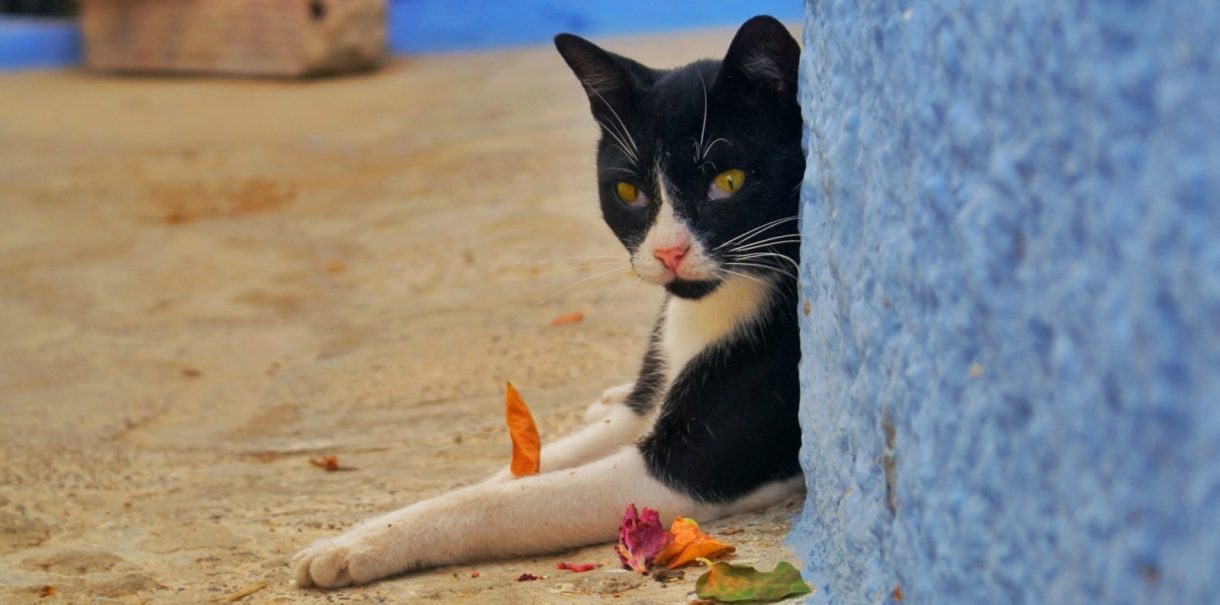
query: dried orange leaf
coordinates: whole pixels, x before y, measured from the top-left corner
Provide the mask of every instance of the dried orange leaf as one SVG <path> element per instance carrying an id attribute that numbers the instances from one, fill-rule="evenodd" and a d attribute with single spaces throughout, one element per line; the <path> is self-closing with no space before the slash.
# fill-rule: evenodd
<path id="1" fill-rule="evenodd" d="M 663 564 L 670 569 L 674 569 L 695 561 L 699 558 L 711 558 L 733 553 L 735 548 L 705 534 L 694 519 L 684 517 L 676 517 L 671 525 L 670 532 L 673 536 L 673 540 L 660 552 L 653 559 L 653 564 Z"/>
<path id="2" fill-rule="evenodd" d="M 551 326 L 557 326 L 580 323 L 584 318 L 584 313 L 579 310 L 560 315 L 551 320 Z"/>
<path id="3" fill-rule="evenodd" d="M 308 463 L 314 466 L 325 470 L 328 472 L 333 472 L 341 470 L 337 456 L 333 455 L 327 455 L 320 458 L 310 458 Z"/>
<path id="4" fill-rule="evenodd" d="M 541 440 L 530 411 L 518 392 L 511 383 L 506 383 L 506 420 L 513 446 L 510 470 L 514 478 L 537 474 L 540 469 L 540 460 Z"/>

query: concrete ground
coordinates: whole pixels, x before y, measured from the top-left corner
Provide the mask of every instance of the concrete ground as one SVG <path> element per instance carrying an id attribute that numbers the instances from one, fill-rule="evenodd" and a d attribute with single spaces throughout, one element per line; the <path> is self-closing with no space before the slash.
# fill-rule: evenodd
<path id="1" fill-rule="evenodd" d="M 578 86 L 552 48 L 399 60 L 377 74 L 302 83 L 161 78 L 113 78 L 74 72 L 0 74 L 0 444 L 0 602 L 201 602 L 252 589 L 241 602 L 683 603 L 699 571 L 670 586 L 617 570 L 609 544 L 557 555 L 443 568 L 331 593 L 301 590 L 289 584 L 286 561 L 298 548 L 367 516 L 479 480 L 507 462 L 510 448 L 503 424 L 502 384 L 511 379 L 534 409 L 545 442 L 578 427 L 584 405 L 634 373 L 660 293 L 626 275 L 625 255 L 599 219 L 593 183 L 595 129 Z M 706 525 L 739 547 L 739 560 L 767 567 L 794 556 L 780 543 L 799 504 L 796 498 L 771 509 Z M 609 46 L 658 66 L 723 53 L 732 32 L 717 32 L 619 40 Z M 604 568 L 580 575 L 555 570 L 558 561 L 604 563 Z M 307 461 L 335 454 L 345 471 L 325 472 Z M 553 327 L 552 318 L 579 309 L 587 320 Z M 546 579 L 517 583 L 527 571 Z"/>

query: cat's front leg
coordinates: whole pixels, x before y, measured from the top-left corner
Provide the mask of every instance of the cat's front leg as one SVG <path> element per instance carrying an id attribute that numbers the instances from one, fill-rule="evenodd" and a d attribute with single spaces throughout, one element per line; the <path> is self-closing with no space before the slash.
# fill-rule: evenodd
<path id="1" fill-rule="evenodd" d="M 663 519 L 679 515 L 708 519 L 725 511 L 723 507 L 699 503 L 652 478 L 637 447 L 628 445 L 616 454 L 566 472 L 537 475 L 509 482 L 486 483 L 458 490 L 369 520 L 337 538 L 319 541 L 294 556 L 291 563 L 297 586 L 335 587 L 360 584 L 411 570 L 489 558 L 547 552 L 614 539 L 624 507 L 633 502 L 659 509 Z"/>

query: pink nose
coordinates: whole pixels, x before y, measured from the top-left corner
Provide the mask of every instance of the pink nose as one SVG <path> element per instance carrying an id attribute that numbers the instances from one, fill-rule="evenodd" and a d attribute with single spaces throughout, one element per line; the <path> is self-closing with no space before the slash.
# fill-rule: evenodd
<path id="1" fill-rule="evenodd" d="M 676 273 L 679 265 L 689 249 L 689 244 L 682 244 L 682 245 L 661 249 L 656 249 L 653 253 L 655 257 L 663 263 L 665 267 L 671 271 Z"/>

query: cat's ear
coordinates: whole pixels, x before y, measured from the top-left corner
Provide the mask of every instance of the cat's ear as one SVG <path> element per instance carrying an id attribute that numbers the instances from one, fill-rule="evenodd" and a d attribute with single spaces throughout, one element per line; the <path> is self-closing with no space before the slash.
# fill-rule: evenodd
<path id="1" fill-rule="evenodd" d="M 599 104 L 604 103 L 610 106 L 625 107 L 636 97 L 645 80 L 651 77 L 649 68 L 629 59 L 609 52 L 578 36 L 563 33 L 556 36 L 554 40 L 557 50 L 583 85 L 592 105 L 595 114 L 600 114 Z"/>
<path id="2" fill-rule="evenodd" d="M 744 23 L 737 32 L 722 63 L 720 75 L 728 83 L 749 82 L 777 93 L 792 94 L 797 87 L 800 46 L 783 25 L 773 17 L 763 15 L 754 17 Z"/>

